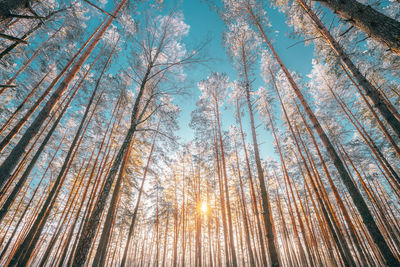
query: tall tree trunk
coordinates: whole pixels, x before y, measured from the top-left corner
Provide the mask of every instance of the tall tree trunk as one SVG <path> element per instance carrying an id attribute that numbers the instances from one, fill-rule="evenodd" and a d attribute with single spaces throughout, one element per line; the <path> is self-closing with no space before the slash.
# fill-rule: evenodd
<path id="1" fill-rule="evenodd" d="M 355 229 L 354 223 L 352 221 L 346 208 L 332 179 L 329 171 L 323 158 L 313 133 L 307 123 L 297 104 L 296 105 L 297 111 L 301 116 L 304 124 L 311 138 L 325 173 L 332 190 L 334 194 L 335 198 L 344 217 L 350 231 L 350 234 L 353 240 L 356 245 L 357 250 L 360 255 L 363 265 L 367 265 L 367 264 L 363 255 L 363 251 L 360 245 L 360 241 L 361 242 Z"/>
<path id="2" fill-rule="evenodd" d="M 222 218 L 223 233 L 224 239 L 224 251 L 226 262 L 225 261 L 226 266 L 230 266 L 229 247 L 229 242 L 228 229 L 226 221 L 226 211 L 224 194 L 223 185 L 223 181 L 221 171 L 218 146 L 215 132 L 215 142 L 214 140 L 215 146 L 216 160 L 218 181 L 219 193 L 220 203 L 220 207 Z"/>
<path id="3" fill-rule="evenodd" d="M 263 237 L 258 208 L 258 205 L 255 196 L 255 191 L 253 182 L 253 178 L 251 169 L 248 155 L 247 150 L 245 138 L 243 128 L 239 105 L 239 101 L 240 100 L 236 99 L 236 109 L 239 126 L 244 153 L 246 161 L 246 165 L 249 178 L 250 189 L 252 200 L 252 206 L 255 219 L 256 223 L 256 232 L 258 233 L 259 247 L 259 248 L 261 252 L 261 258 L 262 264 L 266 265 L 267 263 L 264 241 L 264 237 Z"/>
<path id="4" fill-rule="evenodd" d="M 166 265 L 167 248 L 168 236 L 169 219 L 169 215 L 167 212 L 167 217 L 165 225 L 164 237 L 163 252 L 163 257 L 161 267 L 165 267 Z"/>
<path id="5" fill-rule="evenodd" d="M 125 173 L 126 166 L 129 160 L 131 147 L 129 147 L 121 163 L 121 166 L 119 174 L 115 184 L 113 192 L 109 206 L 104 224 L 95 256 L 93 260 L 93 265 L 98 267 L 105 266 L 107 248 L 109 247 L 110 243 L 109 244 L 112 231 L 112 226 L 116 216 L 117 210 L 117 205 L 120 194 L 121 187 Z"/>
<path id="6" fill-rule="evenodd" d="M 237 259 L 235 249 L 235 245 L 233 235 L 232 219 L 231 212 L 229 193 L 228 182 L 226 167 L 225 155 L 223 142 L 222 138 L 222 134 L 220 120 L 220 115 L 218 106 L 218 102 L 216 100 L 216 110 L 217 124 L 219 140 L 221 152 L 222 170 L 223 172 L 224 182 L 226 201 L 226 205 L 228 218 L 230 246 L 232 261 L 232 266 L 237 266 Z"/>
<path id="7" fill-rule="evenodd" d="M 246 82 L 245 87 L 246 100 L 248 108 L 250 119 L 250 124 L 251 128 L 254 151 L 255 160 L 256 164 L 261 196 L 263 212 L 262 212 L 265 225 L 267 233 L 267 241 L 270 258 L 271 262 L 270 261 L 271 266 L 275 267 L 280 265 L 278 257 L 278 254 L 275 242 L 275 234 L 273 228 L 273 223 L 271 207 L 270 206 L 268 193 L 266 189 L 265 180 L 258 146 L 257 137 L 254 118 L 253 109 L 250 97 L 250 86 L 247 74 L 247 67 L 245 63 L 244 65 Z"/>
<path id="8" fill-rule="evenodd" d="M 298 0 L 300 4 L 308 15 L 314 21 L 316 28 L 330 45 L 356 80 L 365 93 L 374 104 L 389 125 L 400 139 L 400 120 L 390 111 L 396 109 L 393 107 L 389 108 L 390 103 L 388 103 L 382 95 L 366 78 L 354 64 L 342 47 L 333 37 L 325 26 L 306 3 L 304 0 Z M 324 3 L 335 3 L 342 8 L 347 5 L 346 9 L 355 10 L 354 14 L 361 14 L 361 16 L 371 21 L 376 25 L 384 22 L 382 18 L 376 18 L 373 14 L 363 13 L 361 7 L 363 5 L 354 0 L 341 1 L 337 0 L 328 0 Z M 397 51 L 400 56 L 400 22 L 394 21 L 396 24 L 397 34 L 394 30 L 389 30 L 387 25 L 383 27 L 389 33 L 397 35 L 397 45 L 398 43 Z M 382 33 L 386 32 L 382 29 L 378 29 L 378 32 Z M 372 8 L 368 7 L 367 10 L 373 10 Z"/>
<path id="9" fill-rule="evenodd" d="M 126 265 L 130 242 L 134 232 L 137 215 L 140 204 L 142 193 L 143 193 L 144 183 L 146 179 L 148 170 L 152 156 L 159 128 L 160 122 L 161 124 L 161 118 L 158 123 L 157 129 L 154 135 L 152 144 L 145 168 L 143 173 L 142 182 L 139 190 L 137 199 L 133 214 L 131 220 L 129 230 L 124 249 L 124 251 L 120 266 L 123 267 Z"/>
<path id="10" fill-rule="evenodd" d="M 397 21 L 379 12 L 368 5 L 363 4 L 355 0 L 348 0 L 344 1 L 340 0 L 316 0 L 332 10 L 336 14 L 337 14 L 343 19 L 364 32 L 369 36 L 388 48 L 394 53 L 400 56 L 400 22 Z"/>
<path id="11" fill-rule="evenodd" d="M 138 121 L 139 109 L 141 102 L 152 66 L 151 64 L 144 76 L 132 110 L 130 127 L 118 152 L 112 164 L 110 171 L 105 179 L 105 183 L 100 193 L 92 213 L 86 225 L 85 225 L 77 247 L 77 251 L 73 263 L 74 266 L 82 266 L 84 265 L 97 230 L 100 223 L 101 215 L 105 207 L 113 182 L 118 171 L 122 160 L 129 147 L 130 147 L 133 136 L 135 134 Z M 122 3 L 126 3 L 127 0 L 122 0 Z"/>
<path id="12" fill-rule="evenodd" d="M 93 62 L 85 74 L 82 78 L 80 82 L 76 87 L 61 111 L 56 120 L 53 124 L 52 127 L 41 142 L 40 146 L 33 157 L 30 161 L 28 167 L 27 167 L 5 202 L 0 210 L 0 221 L 1 221 L 17 196 L 19 192 L 25 183 L 26 180 L 29 176 L 36 163 L 47 144 L 53 134 L 68 108 L 74 97 L 83 83 L 85 79 L 90 72 L 91 69 L 101 54 L 100 52 L 99 55 Z"/>
<path id="13" fill-rule="evenodd" d="M 9 155 L 4 161 L 0 167 L 0 187 L 4 184 L 19 161 L 31 139 L 37 134 L 40 128 L 48 116 L 70 84 L 85 62 L 102 38 L 106 31 L 112 23 L 115 17 L 107 17 L 103 23 L 101 29 L 95 31 L 89 38 L 82 48 L 86 46 L 87 43 L 90 43 L 82 54 L 71 68 L 63 80 L 59 85 L 35 119 L 27 129 L 16 146 L 13 149 Z M 116 17 L 128 0 L 121 0 L 113 14 Z M 78 52 L 76 56 L 80 53 Z"/>
<path id="14" fill-rule="evenodd" d="M 243 188 L 243 184 L 240 170 L 238 153 L 237 150 L 236 143 L 234 140 L 235 146 L 235 154 L 237 173 L 239 179 L 240 191 L 240 197 L 238 192 L 239 202 L 241 205 L 242 214 L 243 218 L 242 217 L 245 233 L 245 239 L 250 261 L 250 266 L 256 266 L 253 251 L 251 244 L 250 237 L 250 233 L 248 224 L 247 211 L 246 203 L 246 199 Z M 244 258 L 244 255 L 241 256 Z"/>
<path id="15" fill-rule="evenodd" d="M 324 145 L 336 168 L 343 182 L 347 188 L 362 218 L 364 223 L 367 228 L 377 247 L 380 250 L 388 265 L 393 266 L 400 265 L 400 263 L 396 258 L 385 240 L 383 235 L 379 229 L 366 203 L 358 189 L 353 182 L 342 161 L 319 122 L 317 118 L 311 109 L 299 88 L 298 87 L 289 71 L 283 63 L 273 47 L 261 25 L 250 8 L 247 10 L 260 32 L 264 40 L 270 49 L 274 57 L 282 69 L 290 84 L 294 92 L 300 101 L 302 105 Z"/>
<path id="16" fill-rule="evenodd" d="M 101 79 L 111 59 L 111 55 L 114 53 L 114 49 L 110 54 L 97 81 L 96 85 L 88 102 L 86 109 L 74 138 L 70 146 L 70 148 L 64 160 L 63 164 L 43 207 L 23 243 L 19 247 L 12 260 L 11 265 L 17 264 L 22 265 L 27 264 L 35 247 L 49 215 L 52 209 L 58 194 L 66 178 L 67 173 L 78 150 L 79 145 L 82 139 L 81 133 L 85 132 L 94 113 L 102 94 L 101 93 L 85 128 L 84 125 L 89 114 L 90 109 L 95 97 L 100 84 Z"/>

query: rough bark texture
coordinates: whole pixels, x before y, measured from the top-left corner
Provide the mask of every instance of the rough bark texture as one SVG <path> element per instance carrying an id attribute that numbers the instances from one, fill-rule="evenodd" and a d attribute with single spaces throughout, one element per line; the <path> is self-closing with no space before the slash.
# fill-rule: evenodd
<path id="1" fill-rule="evenodd" d="M 370 6 L 362 4 L 355 0 L 316 0 L 332 10 L 342 18 L 364 32 L 369 36 L 389 48 L 394 53 L 400 56 L 400 22 L 397 21 L 377 11 Z"/>

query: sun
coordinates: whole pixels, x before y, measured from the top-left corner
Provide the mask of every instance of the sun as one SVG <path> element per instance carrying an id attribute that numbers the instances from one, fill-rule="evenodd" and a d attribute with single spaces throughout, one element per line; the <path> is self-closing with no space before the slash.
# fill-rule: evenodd
<path id="1" fill-rule="evenodd" d="M 203 213 L 207 213 L 208 209 L 208 207 L 207 202 L 202 202 L 200 208 L 201 212 Z"/>

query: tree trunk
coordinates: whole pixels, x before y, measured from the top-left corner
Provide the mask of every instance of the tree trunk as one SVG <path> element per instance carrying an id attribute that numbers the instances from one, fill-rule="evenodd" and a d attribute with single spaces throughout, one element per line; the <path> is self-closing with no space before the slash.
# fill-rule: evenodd
<path id="1" fill-rule="evenodd" d="M 4 161 L 0 167 L 0 187 L 4 184 L 19 161 L 31 139 L 35 136 L 46 119 L 70 84 L 85 62 L 97 45 L 113 21 L 115 17 L 106 18 L 102 25 L 101 29 L 96 29 L 94 33 L 89 37 L 87 41 L 82 47 L 82 49 L 90 42 L 87 48 L 71 68 L 63 80 L 59 85 L 35 119 L 27 129 L 16 146 L 13 149 L 9 155 Z M 127 1 L 128 0 L 121 0 L 113 15 L 115 16 L 119 13 Z M 75 57 L 79 55 L 80 51 L 75 55 Z"/>
<path id="2" fill-rule="evenodd" d="M 327 41 L 350 72 L 368 97 L 373 102 L 375 107 L 379 110 L 382 116 L 391 127 L 398 137 L 400 138 L 400 122 L 390 110 L 397 110 L 393 107 L 389 108 L 390 103 L 387 102 L 379 91 L 371 84 L 354 64 L 348 56 L 342 47 L 333 37 L 325 26 L 313 12 L 309 6 L 302 0 L 298 0 L 305 11 L 314 22 L 317 29 Z M 360 8 L 363 5 L 354 0 L 341 1 L 337 0 L 329 0 L 325 3 L 334 3 L 341 2 L 337 5 L 341 7 L 348 5 L 346 8 L 360 10 L 354 13 L 363 15 L 365 18 L 370 19 L 375 24 L 383 23 L 383 18 L 375 18 L 373 14 L 369 14 L 367 13 L 363 14 Z M 393 34 L 397 34 L 398 52 L 400 56 L 400 22 L 393 21 L 397 23 L 397 32 L 389 30 L 385 25 L 384 28 Z M 379 29 L 379 32 L 384 33 L 384 29 Z M 356 7 L 353 5 L 359 5 L 360 7 Z M 373 10 L 372 8 L 368 7 L 367 9 Z"/>
<path id="3" fill-rule="evenodd" d="M 225 261 L 226 266 L 230 266 L 229 247 L 228 245 L 229 243 L 228 229 L 226 221 L 226 211 L 224 194 L 223 189 L 223 180 L 221 177 L 221 171 L 218 146 L 215 132 L 215 143 L 216 163 L 217 167 L 218 185 L 219 189 L 220 207 L 222 218 L 223 231 L 224 241 L 224 251 L 226 262 Z"/>
<path id="4" fill-rule="evenodd" d="M 152 144 L 143 175 L 142 182 L 139 191 L 134 211 L 132 215 L 132 217 L 129 230 L 127 239 L 125 245 L 124 251 L 120 266 L 123 267 L 125 266 L 127 262 L 127 258 L 129 247 L 130 242 L 134 232 L 136 219 L 138 210 L 139 209 L 142 193 L 143 193 L 144 183 L 146 179 L 148 170 L 152 156 L 159 127 L 161 120 L 161 118 L 158 124 L 157 129 L 154 135 Z"/>
<path id="5" fill-rule="evenodd" d="M 239 105 L 239 101 L 240 100 L 236 99 L 236 109 L 239 126 L 244 153 L 246 161 L 246 165 L 248 173 L 249 179 L 250 189 L 252 200 L 252 206 L 255 219 L 259 242 L 259 248 L 261 252 L 261 258 L 262 264 L 266 265 L 268 262 L 267 263 L 265 248 L 260 219 L 258 208 L 258 205 L 255 196 L 255 191 L 254 187 L 252 174 L 249 160 L 243 128 Z"/>
<path id="6" fill-rule="evenodd" d="M 244 217 L 242 218 L 245 232 L 245 239 L 250 261 L 250 266 L 256 266 L 253 251 L 250 240 L 250 235 L 248 223 L 247 213 L 246 198 L 244 193 L 242 179 L 240 170 L 238 153 L 236 145 L 236 141 L 235 144 L 235 154 L 237 173 L 239 179 L 240 191 L 240 196 L 238 192 L 239 203 L 241 204 L 242 216 Z M 243 257 L 244 259 L 244 254 Z"/>
<path id="7" fill-rule="evenodd" d="M 217 124 L 219 140 L 221 152 L 222 170 L 223 172 L 224 182 L 226 201 L 226 205 L 228 218 L 230 246 L 232 259 L 232 266 L 236 267 L 237 265 L 237 261 L 235 249 L 235 245 L 233 237 L 233 231 L 231 213 L 230 200 L 229 195 L 228 180 L 227 176 L 225 156 L 224 147 L 222 139 L 222 134 L 220 122 L 220 115 L 218 106 L 218 102 L 216 100 L 216 110 Z"/>
<path id="8" fill-rule="evenodd" d="M 105 180 L 104 186 L 99 194 L 99 196 L 92 213 L 87 223 L 84 228 L 77 247 L 77 251 L 73 263 L 74 266 L 84 266 L 87 257 L 98 227 L 101 221 L 101 215 L 105 207 L 110 190 L 116 175 L 120 167 L 121 162 L 131 143 L 133 136 L 136 131 L 138 115 L 139 115 L 139 108 L 141 101 L 150 72 L 152 66 L 149 67 L 144 77 L 133 107 L 131 118 L 131 124 L 129 129 L 119 150 L 108 174 Z M 122 0 L 124 4 L 128 0 Z"/>
<path id="9" fill-rule="evenodd" d="M 294 92 L 300 101 L 315 129 L 323 143 L 337 170 L 343 182 L 347 188 L 362 218 L 364 223 L 367 228 L 377 247 L 381 252 L 386 261 L 386 264 L 392 266 L 400 265 L 400 263 L 396 258 L 385 240 L 383 235 L 379 229 L 366 203 L 358 189 L 353 182 L 343 163 L 325 132 L 319 122 L 317 118 L 311 109 L 299 88 L 298 87 L 289 71 L 285 66 L 267 37 L 265 32 L 258 20 L 254 15 L 251 9 L 247 9 L 252 18 L 273 55 L 282 69 L 290 84 Z"/>
<path id="10" fill-rule="evenodd" d="M 0 211 L 0 222 L 7 212 L 9 208 L 12 204 L 15 198 L 17 197 L 18 193 L 25 183 L 41 154 L 50 139 L 57 127 L 59 123 L 68 109 L 71 102 L 81 86 L 83 82 L 89 73 L 91 69 L 101 54 L 100 52 L 99 55 L 93 62 L 85 74 L 82 78 L 80 83 L 74 90 L 72 94 L 67 102 L 64 106 L 56 121 L 53 124 L 51 128 L 42 141 L 40 146 L 33 157 L 30 161 L 28 167 L 27 167 L 5 202 L 4 203 Z"/>
<path id="11" fill-rule="evenodd" d="M 355 0 L 316 0 L 332 10 L 336 14 L 337 14 L 343 19 L 364 32 L 369 36 L 388 48 L 394 53 L 400 56 L 400 22 L 397 21 L 377 11 L 368 5 L 365 5 Z"/>
<path id="12" fill-rule="evenodd" d="M 272 267 L 278 266 L 280 265 L 278 257 L 278 253 L 276 248 L 275 239 L 275 234 L 273 228 L 273 222 L 271 208 L 270 206 L 268 193 L 266 189 L 265 181 L 258 145 L 254 117 L 253 110 L 250 97 L 250 85 L 248 79 L 247 72 L 247 68 L 246 64 L 243 64 L 245 73 L 245 77 L 246 81 L 245 87 L 246 99 L 249 113 L 253 144 L 258 177 L 259 182 L 260 186 L 260 191 L 262 202 L 261 201 L 263 212 L 262 212 L 267 233 L 267 241 L 271 262 Z M 246 60 L 243 61 L 246 62 Z"/>
<path id="13" fill-rule="evenodd" d="M 104 224 L 95 256 L 92 265 L 98 267 L 105 266 L 107 248 L 109 247 L 109 243 L 112 231 L 112 226 L 116 216 L 117 210 L 117 205 L 120 194 L 120 190 L 125 173 L 126 166 L 128 162 L 130 154 L 130 146 L 125 154 L 121 164 L 120 172 L 116 181 L 111 199 Z"/>
<path id="14" fill-rule="evenodd" d="M 27 264 L 35 246 L 36 245 L 42 231 L 55 202 L 57 196 L 66 178 L 69 169 L 75 156 L 83 136 L 82 132 L 85 132 L 89 123 L 88 122 L 85 128 L 84 125 L 89 114 L 90 109 L 96 95 L 102 77 L 111 59 L 111 55 L 114 53 L 114 49 L 110 54 L 97 81 L 96 85 L 87 104 L 86 109 L 74 138 L 70 146 L 70 148 L 64 160 L 63 164 L 43 207 L 24 241 L 19 247 L 10 265 L 19 264 Z M 102 94 L 101 92 L 99 98 L 89 118 L 89 122 L 93 115 L 97 106 L 99 100 L 100 100 Z"/>

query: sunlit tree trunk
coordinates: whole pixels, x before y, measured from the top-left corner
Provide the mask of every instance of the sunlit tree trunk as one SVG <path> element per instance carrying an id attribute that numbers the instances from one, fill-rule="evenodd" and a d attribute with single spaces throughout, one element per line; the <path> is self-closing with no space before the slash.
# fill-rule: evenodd
<path id="1" fill-rule="evenodd" d="M 130 147 L 129 147 L 121 163 L 121 167 L 120 172 L 116 181 L 111 199 L 104 224 L 97 249 L 93 261 L 93 266 L 105 266 L 107 247 L 108 249 L 111 236 L 112 230 L 111 228 L 117 212 L 117 204 L 119 200 L 120 195 L 120 191 L 125 173 L 126 166 L 129 159 L 130 153 Z"/>
<path id="2" fill-rule="evenodd" d="M 246 9 L 249 13 L 260 32 L 264 40 L 283 71 L 288 80 L 291 87 L 298 98 L 312 123 L 313 126 L 321 139 L 343 182 L 347 188 L 359 212 L 363 219 L 363 221 L 375 243 L 381 252 L 386 261 L 386 264 L 391 265 L 395 265 L 400 263 L 393 254 L 384 238 L 360 192 L 353 182 L 342 161 L 336 151 L 330 140 L 323 129 L 315 115 L 309 106 L 301 91 L 298 87 L 289 71 L 283 63 L 268 38 L 263 28 L 256 17 L 254 15 L 252 9 Z"/>
<path id="3" fill-rule="evenodd" d="M 245 88 L 246 100 L 248 108 L 250 119 L 250 124 L 251 128 L 254 151 L 255 160 L 256 164 L 258 177 L 260 188 L 260 196 L 261 194 L 263 213 L 262 211 L 265 226 L 267 233 L 267 241 L 270 258 L 271 262 L 270 261 L 271 266 L 279 266 L 278 252 L 277 251 L 275 241 L 275 234 L 273 230 L 273 222 L 271 208 L 270 206 L 268 193 L 266 189 L 265 180 L 258 146 L 257 137 L 254 118 L 253 109 L 250 97 L 250 85 L 246 75 L 246 83 Z"/>
<path id="4" fill-rule="evenodd" d="M 134 232 L 137 215 L 143 191 L 144 185 L 152 156 L 159 128 L 161 122 L 161 118 L 158 123 L 157 129 L 154 135 L 150 151 L 144 171 L 141 184 L 138 195 L 135 207 L 132 216 L 131 220 L 128 234 L 121 263 L 121 267 L 125 266 L 127 262 L 128 251 L 132 236 Z"/>
<path id="5" fill-rule="evenodd" d="M 317 29 L 330 45 L 361 87 L 365 93 L 374 104 L 374 105 L 380 112 L 383 117 L 400 139 L 400 121 L 390 110 L 395 110 L 394 107 L 389 108 L 390 103 L 386 102 L 382 95 L 366 78 L 354 64 L 342 47 L 333 37 L 325 26 L 306 3 L 304 0 L 298 0 L 305 11 L 314 22 Z M 361 4 L 355 0 L 350 0 L 345 3 L 341 3 L 344 1 L 332 0 L 322 0 L 322 2 L 327 5 L 334 5 L 334 9 L 341 8 L 339 12 L 348 11 L 347 15 L 351 22 L 355 22 L 353 18 L 357 20 L 357 18 L 367 20 L 372 29 L 376 30 L 376 33 L 383 34 L 392 34 L 392 38 L 396 36 L 397 47 L 393 47 L 393 51 L 400 55 L 400 23 L 375 11 L 375 10 L 368 6 Z M 375 33 L 370 31 L 369 35 Z M 389 30 L 390 26 L 394 27 L 390 30 Z M 360 24 L 355 24 L 356 26 L 360 26 Z M 384 26 L 380 24 L 386 24 Z"/>
<path id="6" fill-rule="evenodd" d="M 237 153 L 236 141 L 235 144 L 235 152 L 236 164 L 237 174 L 239 179 L 240 189 L 240 203 L 242 208 L 242 212 L 244 229 L 245 233 L 245 239 L 250 261 L 250 266 L 256 266 L 255 261 L 253 253 L 253 250 L 251 245 L 249 228 L 248 223 L 247 210 L 246 199 L 243 188 L 243 184 L 240 170 L 238 152 Z"/>
<path id="7" fill-rule="evenodd" d="M 223 189 L 223 179 L 221 178 L 222 174 L 222 173 L 220 165 L 219 152 L 217 141 L 215 138 L 215 145 L 216 165 L 216 169 L 218 180 L 219 192 L 220 204 L 220 208 L 222 217 L 222 221 L 224 240 L 225 255 L 226 265 L 228 266 L 230 265 L 229 250 L 228 230 L 226 220 L 226 214 L 225 201 Z"/>
<path id="8" fill-rule="evenodd" d="M 168 238 L 168 234 L 169 220 L 169 216 L 167 212 L 167 216 L 165 225 L 164 238 L 163 250 L 163 254 L 162 265 L 160 266 L 165 267 L 166 265 L 167 250 Z"/>
<path id="9" fill-rule="evenodd" d="M 41 142 L 40 146 L 33 157 L 30 161 L 29 164 L 22 175 L 17 183 L 14 187 L 12 192 L 9 195 L 7 199 L 2 206 L 0 213 L 0 221 L 1 221 L 23 186 L 26 180 L 30 174 L 40 156 L 57 127 L 67 110 L 74 97 L 83 83 L 83 82 L 89 73 L 91 69 L 97 60 L 97 58 L 88 69 L 84 76 L 82 78 L 80 83 L 76 87 L 67 101 L 58 117 L 47 134 L 45 138 Z"/>
<path id="10" fill-rule="evenodd" d="M 264 240 L 260 221 L 258 208 L 258 204 L 255 197 L 255 191 L 253 182 L 252 173 L 248 156 L 246 144 L 243 129 L 242 122 L 239 105 L 239 101 L 237 98 L 235 102 L 236 104 L 236 112 L 238 120 L 242 143 L 246 161 L 247 172 L 249 177 L 250 190 L 252 199 L 252 203 L 253 211 L 256 223 L 256 226 L 258 234 L 259 245 L 261 253 L 262 264 L 267 264 L 265 249 Z"/>
<path id="11" fill-rule="evenodd" d="M 227 176 L 226 164 L 224 148 L 222 137 L 222 134 L 220 120 L 220 115 L 217 98 L 216 100 L 215 98 L 216 107 L 215 107 L 218 136 L 221 152 L 220 159 L 221 157 L 222 167 L 222 173 L 224 178 L 224 182 L 226 201 L 226 206 L 229 229 L 229 239 L 230 249 L 232 260 L 232 266 L 237 266 L 237 259 L 235 249 L 235 245 L 233 235 L 232 219 L 231 212 L 229 193 L 228 180 Z"/>
<path id="12" fill-rule="evenodd" d="M 90 36 L 86 42 L 75 55 L 68 65 L 72 65 L 72 63 L 78 56 L 83 49 L 88 44 L 85 50 L 73 65 L 57 88 L 53 93 L 49 100 L 46 103 L 35 119 L 27 129 L 17 144 L 6 159 L 5 159 L 0 167 L 0 187 L 7 181 L 12 171 L 18 163 L 30 141 L 36 136 L 40 128 L 70 84 L 85 62 L 86 60 L 91 54 L 106 31 L 114 20 L 114 17 L 110 17 L 103 22 L 101 28 L 96 29 L 94 33 Z M 122 0 L 119 4 L 114 13 L 116 16 L 128 0 Z M 50 87 L 55 85 L 54 80 Z M 2 145 L 0 151 L 5 148 Z"/>
<path id="13" fill-rule="evenodd" d="M 15 254 L 11 263 L 12 265 L 17 264 L 26 264 L 30 259 L 32 253 L 39 239 L 41 233 L 46 223 L 57 197 L 66 178 L 68 171 L 77 152 L 80 144 L 89 124 L 90 120 L 94 113 L 94 109 L 88 120 L 86 127 L 84 127 L 89 110 L 94 99 L 95 90 L 86 108 L 86 110 L 76 133 L 64 162 L 48 196 L 42 208 L 24 241 L 19 247 Z"/>

